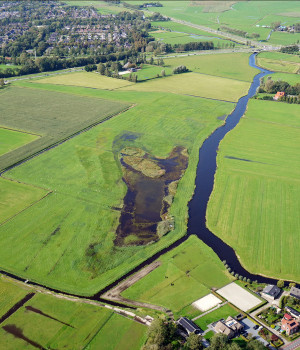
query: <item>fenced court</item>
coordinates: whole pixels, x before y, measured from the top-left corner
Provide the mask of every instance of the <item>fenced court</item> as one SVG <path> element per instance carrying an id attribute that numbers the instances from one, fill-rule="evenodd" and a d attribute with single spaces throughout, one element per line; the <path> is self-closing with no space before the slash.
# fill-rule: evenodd
<path id="1" fill-rule="evenodd" d="M 236 284 L 236 283 L 233 282 L 220 289 L 216 292 L 226 299 L 231 303 L 243 311 L 246 311 L 252 308 L 253 308 L 261 303 L 261 300 L 243 288 Z"/>

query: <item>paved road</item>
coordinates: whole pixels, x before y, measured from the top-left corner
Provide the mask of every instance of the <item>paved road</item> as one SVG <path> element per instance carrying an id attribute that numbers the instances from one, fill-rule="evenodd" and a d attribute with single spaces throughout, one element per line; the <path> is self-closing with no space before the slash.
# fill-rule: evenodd
<path id="1" fill-rule="evenodd" d="M 282 349 L 287 350 L 291 350 L 300 349 L 300 338 L 297 339 L 293 342 L 283 347 L 282 348 Z"/>

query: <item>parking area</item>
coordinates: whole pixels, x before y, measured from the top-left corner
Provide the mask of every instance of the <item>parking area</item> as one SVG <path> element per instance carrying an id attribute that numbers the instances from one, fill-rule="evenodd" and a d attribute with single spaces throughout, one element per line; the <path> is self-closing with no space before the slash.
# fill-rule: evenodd
<path id="1" fill-rule="evenodd" d="M 243 311 L 246 311 L 253 308 L 261 303 L 261 300 L 249 292 L 245 289 L 241 287 L 237 284 L 233 282 L 218 290 L 217 291 L 218 295 L 219 294 L 226 299 L 231 303 L 236 306 Z"/>
<path id="2" fill-rule="evenodd" d="M 250 319 L 246 318 L 240 323 L 243 323 L 244 327 L 244 329 L 248 334 L 252 334 L 253 338 L 254 338 L 260 341 L 266 346 L 269 343 L 265 340 L 258 334 L 259 328 L 258 329 L 254 329 L 257 327 Z"/>

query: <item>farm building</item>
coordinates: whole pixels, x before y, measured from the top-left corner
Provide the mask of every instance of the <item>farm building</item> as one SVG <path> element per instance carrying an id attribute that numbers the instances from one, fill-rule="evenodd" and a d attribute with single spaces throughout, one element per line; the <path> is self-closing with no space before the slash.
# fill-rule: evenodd
<path id="1" fill-rule="evenodd" d="M 298 299 L 300 299 L 300 289 L 295 287 L 292 287 L 290 291 L 290 296 L 294 297 Z"/>
<path id="2" fill-rule="evenodd" d="M 284 97 L 285 93 L 283 92 L 277 92 L 273 98 L 273 100 L 277 100 L 282 97 Z"/>
<path id="3" fill-rule="evenodd" d="M 262 296 L 268 299 L 270 299 L 274 300 L 280 295 L 281 291 L 281 289 L 274 285 L 269 285 L 265 287 L 262 292 Z"/>
<path id="4" fill-rule="evenodd" d="M 194 333 L 196 334 L 200 334 L 202 331 L 199 327 L 190 320 L 185 317 L 181 317 L 177 322 L 177 324 L 183 328 L 188 334 Z"/>

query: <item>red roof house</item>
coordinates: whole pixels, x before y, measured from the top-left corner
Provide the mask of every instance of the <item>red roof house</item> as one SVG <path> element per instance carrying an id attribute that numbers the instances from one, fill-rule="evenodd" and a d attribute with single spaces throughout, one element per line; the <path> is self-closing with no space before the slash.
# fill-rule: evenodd
<path id="1" fill-rule="evenodd" d="M 273 98 L 274 100 L 278 100 L 279 98 L 284 97 L 285 93 L 286 92 L 277 92 L 275 96 Z"/>
<path id="2" fill-rule="evenodd" d="M 284 317 L 281 322 L 281 329 L 286 331 L 286 334 L 289 335 L 296 333 L 299 329 L 299 323 L 293 319 L 291 320 L 286 320 Z"/>
<path id="3" fill-rule="evenodd" d="M 292 316 L 286 313 L 284 315 L 284 319 L 287 320 L 292 320 L 293 319 Z"/>

